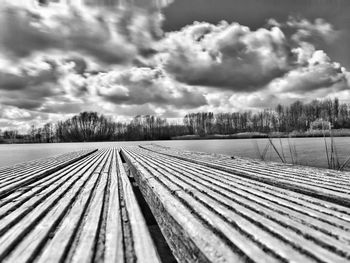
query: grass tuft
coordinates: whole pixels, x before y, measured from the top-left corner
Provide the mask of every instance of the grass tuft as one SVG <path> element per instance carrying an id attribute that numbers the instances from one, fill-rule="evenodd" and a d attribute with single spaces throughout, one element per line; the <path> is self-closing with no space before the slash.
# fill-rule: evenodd
<path id="1" fill-rule="evenodd" d="M 323 130 L 323 134 L 325 150 L 325 154 L 327 159 L 328 168 L 334 170 L 343 171 L 350 163 L 350 155 L 346 158 L 344 162 L 341 162 L 339 157 L 338 152 L 332 130 L 331 129 L 327 131 Z M 261 150 L 256 140 L 253 141 L 258 156 L 261 160 L 265 161 L 269 148 L 273 149 L 273 152 L 277 154 L 278 157 L 282 163 L 287 163 L 287 157 L 284 151 L 284 146 L 281 137 L 279 139 L 279 145 L 274 142 L 273 138 L 269 136 L 266 144 L 263 150 Z M 289 158 L 292 164 L 300 164 L 296 147 L 296 145 L 291 143 L 289 136 L 288 138 L 288 142 Z"/>

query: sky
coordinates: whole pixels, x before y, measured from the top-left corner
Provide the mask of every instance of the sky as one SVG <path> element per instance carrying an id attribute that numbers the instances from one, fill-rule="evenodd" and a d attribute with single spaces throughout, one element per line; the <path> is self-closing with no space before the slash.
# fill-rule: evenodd
<path id="1" fill-rule="evenodd" d="M 272 108 L 279 104 L 287 105 L 297 100 L 308 102 L 312 100 L 338 97 L 341 102 L 350 103 L 350 15 L 350 1 L 343 0 L 143 0 L 6 0 L 0 8 L 0 129 L 17 129 L 24 133 L 33 125 L 38 127 L 45 123 L 65 119 L 83 111 L 97 111 L 120 121 L 125 121 L 137 115 L 151 114 L 163 117 L 177 119 L 191 112 L 212 111 L 216 113 Z"/>

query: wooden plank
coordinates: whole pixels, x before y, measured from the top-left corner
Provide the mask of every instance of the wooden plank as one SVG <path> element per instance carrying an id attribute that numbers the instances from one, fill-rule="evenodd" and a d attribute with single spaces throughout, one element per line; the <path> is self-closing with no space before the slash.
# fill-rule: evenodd
<path id="1" fill-rule="evenodd" d="M 113 157 L 111 165 L 110 175 L 110 179 L 108 193 L 108 202 L 106 207 L 107 213 L 105 221 L 102 226 L 102 232 L 105 236 L 105 242 L 99 246 L 97 248 L 95 259 L 97 261 L 109 263 L 119 262 L 121 263 L 125 262 L 124 243 L 122 225 L 121 210 L 121 206 L 119 201 L 119 197 L 118 176 L 117 169 L 116 150 L 114 149 Z"/>
<path id="2" fill-rule="evenodd" d="M 193 186 L 194 196 L 201 196 L 200 200 L 204 200 L 205 205 L 211 206 L 211 209 L 216 210 L 221 206 L 227 206 L 220 210 L 219 214 L 230 214 L 228 207 L 232 208 L 236 206 L 238 201 L 245 206 L 238 206 L 237 211 L 247 210 L 247 206 L 258 210 L 261 204 L 252 202 L 252 199 L 247 199 L 244 195 L 240 196 L 232 196 L 232 192 L 220 188 L 212 187 L 210 183 L 206 184 L 206 188 L 201 182 L 199 183 L 190 177 L 181 180 L 175 179 L 179 184 L 188 186 L 186 183 Z M 299 238 L 301 244 L 306 244 L 312 235 L 318 236 L 319 232 L 316 231 L 307 227 L 302 224 L 291 221 L 289 217 L 282 214 L 278 214 L 274 211 L 275 207 L 273 207 L 272 211 L 265 210 L 265 215 L 267 215 L 271 218 L 275 217 L 282 221 L 290 227 L 295 227 L 300 232 L 306 232 L 308 237 L 302 242 L 303 239 Z M 348 246 L 336 239 L 331 239 L 327 236 L 323 234 L 322 239 L 323 242 L 328 239 L 330 245 L 335 245 L 337 242 L 337 248 L 343 247 L 343 254 L 347 253 Z M 252 215 L 248 213 L 247 217 L 262 222 L 263 220 L 259 214 Z M 338 233 L 342 234 L 344 238 L 348 238 L 349 233 L 336 228 L 334 230 L 339 230 Z M 176 174 L 172 167 L 170 176 Z M 249 233 L 252 235 L 256 235 L 256 230 Z M 265 241 L 266 245 L 270 241 L 271 237 Z M 234 217 L 227 216 L 226 219 L 233 219 Z M 309 244 L 304 247 L 312 247 L 313 244 Z M 272 228 L 272 233 L 277 228 Z M 159 169 L 159 162 L 157 168 Z M 283 236 L 285 236 L 284 232 Z"/>
<path id="3" fill-rule="evenodd" d="M 10 262 L 20 257 L 24 262 L 24 258 L 31 259 L 37 256 L 38 252 L 50 236 L 51 231 L 53 231 L 60 222 L 64 214 L 67 213 L 81 191 L 87 191 L 83 188 L 89 180 L 91 172 L 95 170 L 99 162 L 97 159 L 96 163 L 92 163 L 92 166 L 86 167 L 86 170 L 82 170 L 78 172 L 77 176 L 71 178 L 63 187 L 58 189 L 41 203 L 24 216 L 18 223 L 18 227 L 12 227 L 0 237 L 0 259 L 9 261 Z M 100 161 L 103 155 L 98 157 Z M 63 236 L 67 241 L 67 235 Z M 57 252 L 51 255 L 57 255 Z"/>
<path id="4" fill-rule="evenodd" d="M 106 188 L 108 181 L 108 173 L 113 155 L 113 151 L 110 151 L 109 156 L 105 163 L 103 168 L 99 174 L 98 172 L 99 181 L 94 190 L 91 194 L 91 199 L 87 205 L 86 209 L 82 215 L 83 220 L 79 225 L 79 231 L 76 238 L 72 244 L 72 248 L 70 254 L 68 258 L 70 262 L 87 262 L 92 261 L 94 255 L 95 243 L 98 239 L 98 233 L 100 217 L 104 207 L 103 206 L 104 196 Z"/>
<path id="5" fill-rule="evenodd" d="M 61 169 L 69 165 L 82 159 L 96 151 L 96 150 L 92 151 L 84 152 L 82 154 L 75 157 L 69 160 L 61 162 L 59 162 L 51 167 L 46 169 L 44 169 L 37 173 L 31 174 L 27 176 L 21 177 L 20 180 L 14 180 L 14 182 L 7 184 L 3 185 L 0 189 L 0 198 L 2 198 L 12 193 L 18 189 L 19 187 L 23 187 L 24 185 L 29 184 Z"/>
<path id="6" fill-rule="evenodd" d="M 97 153 L 93 153 L 85 158 L 50 175 L 46 177 L 25 186 L 19 188 L 13 193 L 5 197 L 0 200 L 0 219 L 2 218 L 12 211 L 19 208 L 22 205 L 26 204 L 27 201 L 32 202 L 34 197 L 39 197 L 43 195 L 45 190 L 50 186 L 59 184 L 73 175 L 80 169 L 82 169 L 84 164 L 88 164 L 95 159 Z"/>
<path id="7" fill-rule="evenodd" d="M 297 182 L 290 181 L 287 179 L 277 177 L 255 172 L 251 172 L 250 170 L 246 170 L 242 167 L 238 169 L 236 168 L 229 167 L 212 162 L 208 159 L 204 159 L 196 158 L 197 154 L 193 152 L 192 157 L 185 156 L 187 154 L 182 154 L 174 153 L 171 151 L 167 150 L 160 152 L 163 154 L 202 165 L 208 167 L 235 174 L 244 177 L 259 181 L 267 184 L 274 185 L 281 188 L 287 189 L 314 197 L 348 207 L 350 206 L 350 192 L 341 190 L 331 189 L 322 186 L 322 184 L 320 181 L 320 186 L 316 184 L 313 185 L 305 183 L 301 180 Z M 141 147 L 146 149 L 148 147 L 142 146 Z"/>
<path id="8" fill-rule="evenodd" d="M 194 215 L 190 209 L 172 194 L 175 190 L 170 190 L 142 167 L 134 157 L 132 157 L 123 147 L 123 155 L 130 166 L 134 174 L 143 195 L 150 207 L 169 245 L 178 261 L 183 262 L 242 262 L 247 260 L 242 252 L 238 249 L 234 249 L 220 238 L 212 231 L 206 227 L 200 219 Z"/>
<path id="9" fill-rule="evenodd" d="M 211 185 L 212 181 L 208 183 L 208 187 L 203 190 L 203 186 L 193 183 L 195 175 L 190 175 L 188 180 L 184 180 L 191 184 L 185 184 L 186 187 L 190 187 L 189 185 L 193 186 L 197 185 L 195 192 L 198 193 L 205 192 L 209 197 L 216 193 L 211 190 L 214 188 Z M 235 203 L 230 201 L 227 197 L 231 195 L 233 194 L 229 192 L 226 198 L 220 195 L 223 192 L 225 192 L 225 190 L 221 188 L 217 188 L 217 193 L 219 193 L 217 200 L 219 201 L 224 200 L 223 204 L 231 204 L 231 207 L 236 205 Z M 258 209 L 259 206 L 258 203 L 253 203 L 247 199 L 244 197 L 235 196 L 231 197 L 236 201 L 241 200 L 240 204 L 246 205 L 252 203 L 251 208 Z M 166 174 L 173 179 L 173 175 L 177 174 L 173 164 L 169 170 L 171 172 Z M 322 250 L 322 246 L 315 246 L 312 243 L 307 246 L 314 249 L 318 249 L 318 254 L 322 254 L 320 250 Z M 295 225 L 296 223 L 292 221 L 287 217 L 284 219 L 289 227 Z M 152 158 L 148 158 L 144 161 L 147 163 L 147 167 L 151 165 L 152 159 L 157 160 L 153 154 Z M 307 227 L 303 225 L 299 224 L 298 231 L 303 233 Z M 299 238 L 294 236 L 294 239 L 299 240 L 304 242 L 304 244 L 311 243 L 306 239 Z M 156 163 L 157 171 L 160 171 L 161 167 L 160 163 L 158 160 Z M 283 221 L 283 215 L 276 214 L 275 217 L 282 221 Z M 342 252 L 346 254 L 346 245 L 339 243 L 338 248 L 345 246 L 345 251 Z M 264 214 L 270 215 L 268 216 L 273 216 L 274 211 L 272 210 Z M 335 239 L 329 242 L 330 246 L 338 241 Z M 212 207 L 215 211 L 219 204 L 219 202 Z M 254 216 L 250 216 L 250 218 L 261 217 L 258 213 Z M 316 232 L 318 231 L 313 231 L 316 236 L 323 233 Z M 184 170 L 180 170 L 182 176 L 186 172 Z M 187 188 L 185 192 L 191 192 L 191 188 Z M 175 178 L 175 179 L 178 183 L 182 184 L 182 182 Z M 238 208 L 238 211 L 244 209 L 242 206 Z M 323 257 L 327 258 L 327 251 L 323 256 Z M 137 156 L 138 159 L 142 159 L 139 154 Z M 283 236 L 287 235 L 289 233 L 283 233 Z M 327 239 L 327 236 L 323 236 L 324 239 Z M 259 219 L 260 223 L 264 219 Z M 343 231 L 345 236 L 349 235 L 347 234 Z M 309 233 L 308 236 L 312 235 L 312 233 Z M 207 200 L 206 204 L 210 202 Z M 253 235 L 256 233 L 249 233 Z M 189 167 L 189 165 L 186 166 Z M 202 180 L 199 181 L 202 182 Z"/>
<path id="10" fill-rule="evenodd" d="M 289 197 L 289 193 L 282 189 L 282 195 L 275 192 L 280 190 L 275 187 L 267 191 L 265 184 L 258 184 L 256 187 L 254 181 L 209 168 L 194 164 L 190 165 L 187 162 L 175 159 L 165 157 L 161 155 L 152 155 L 152 159 L 149 161 L 157 161 L 158 165 L 163 164 L 173 171 L 176 172 L 175 168 L 184 169 L 193 178 L 199 177 L 200 183 L 208 182 L 209 185 L 219 185 L 228 189 L 234 189 L 234 191 L 241 191 L 242 195 L 244 196 L 248 195 L 260 198 L 261 202 L 265 204 L 269 204 L 275 208 L 279 208 L 279 212 L 286 214 L 297 214 L 301 221 L 307 221 L 309 224 L 314 222 L 314 227 L 324 226 L 325 231 L 332 229 L 335 231 L 339 231 L 332 226 L 338 226 L 349 231 L 350 227 L 349 220 L 350 218 L 345 213 L 337 213 L 333 210 L 326 211 L 328 214 L 318 212 L 322 207 L 311 204 L 309 207 L 305 206 L 307 202 L 295 202 L 296 200 L 300 201 L 302 194 L 294 193 L 292 198 Z M 314 221 L 313 217 L 319 220 L 318 221 Z M 314 210 L 310 208 L 314 206 Z M 334 216 L 335 212 L 337 217 Z"/>
<path id="11" fill-rule="evenodd" d="M 233 160 L 226 156 L 187 152 L 154 146 L 122 147 L 123 161 L 118 149 L 107 149 L 84 155 L 82 151 L 65 155 L 60 158 L 49 158 L 0 169 L 0 190 L 14 187 L 0 197 L 0 262 L 143 262 L 147 263 L 162 262 L 152 239 L 125 168 L 128 166 L 176 259 L 180 262 L 350 262 L 350 207 L 333 200 L 325 200 L 327 195 L 339 200 L 349 198 L 347 192 L 349 185 L 346 180 L 347 176 L 329 172 L 303 170 L 298 167 L 288 167 L 242 159 Z M 47 171 L 54 167 L 58 169 L 41 176 L 39 170 Z M 319 185 L 312 181 L 320 175 Z M 296 190 L 303 185 L 302 191 Z"/>
<path id="12" fill-rule="evenodd" d="M 230 228 L 224 229 L 225 222 L 236 225 L 240 225 L 240 229 L 255 240 L 259 240 L 259 245 L 276 255 L 278 259 L 299 262 L 325 261 L 330 262 L 347 262 L 350 258 L 349 222 L 344 219 L 342 213 L 338 211 L 338 217 L 335 218 L 336 224 L 331 221 L 331 213 L 328 214 L 328 221 L 323 219 L 323 214 L 310 208 L 316 204 L 312 203 L 307 214 L 302 208 L 310 197 L 301 201 L 300 210 L 294 209 L 294 205 L 289 205 L 289 195 L 284 197 L 284 201 L 280 204 L 281 197 L 271 195 L 276 189 L 282 191 L 290 191 L 258 182 L 249 178 L 242 177 L 203 165 L 152 152 L 135 147 L 122 148 L 124 154 L 133 160 L 130 164 L 138 164 L 143 170 L 148 171 L 147 179 L 156 178 L 166 186 L 174 185 L 171 189 L 172 194 L 178 196 L 199 215 L 207 219 L 212 228 L 220 228 L 222 234 L 230 235 Z M 243 250 L 245 254 L 253 257 L 255 261 L 260 262 L 258 253 L 249 254 L 249 250 Z M 299 193 L 292 192 L 293 201 L 305 196 Z M 311 198 L 319 203 L 325 203 L 324 211 L 328 205 L 326 201 Z M 257 183 L 253 189 L 249 189 L 249 182 Z M 247 185 L 235 183 L 243 180 Z M 266 194 L 266 187 L 270 190 Z M 221 224 L 218 218 L 222 218 Z M 157 192 L 157 188 L 152 189 Z M 226 180 L 233 176 L 230 180 Z"/>
<path id="13" fill-rule="evenodd" d="M 223 237 L 221 242 L 229 242 L 232 247 L 236 247 L 241 250 L 244 254 L 252 260 L 256 262 L 259 257 L 262 262 L 279 262 L 278 260 L 267 253 L 264 252 L 263 248 L 243 234 L 240 229 L 235 228 L 219 217 L 209 209 L 208 209 L 195 199 L 188 193 L 195 194 L 193 189 L 190 185 L 178 183 L 180 182 L 172 177 L 173 181 L 167 178 L 173 176 L 170 174 L 165 175 L 159 172 L 160 170 L 158 164 L 155 169 L 150 164 L 149 160 L 142 161 L 139 155 L 137 155 L 138 162 L 156 178 L 167 186 L 172 193 L 180 199 L 183 203 L 192 208 L 192 213 L 197 215 L 202 220 L 202 224 L 205 225 L 219 236 Z"/>
<path id="14" fill-rule="evenodd" d="M 39 262 L 60 262 L 68 259 L 69 254 L 76 249 L 76 238 L 79 237 L 78 233 L 83 221 L 86 210 L 87 210 L 93 195 L 100 181 L 100 173 L 107 160 L 109 152 L 107 151 L 102 160 L 98 162 L 86 173 L 83 175 L 90 175 L 86 185 L 82 189 L 81 194 L 74 200 L 74 204 L 65 216 L 56 231 L 53 237 L 47 243 L 42 253 L 37 260 Z M 90 255 L 92 249 L 86 249 L 86 253 Z"/>
<path id="15" fill-rule="evenodd" d="M 22 182 L 11 194 L 4 196 L 0 200 L 4 204 L 0 208 L 0 262 L 7 262 L 108 262 L 161 262 L 156 248 L 151 237 L 130 183 L 117 149 L 109 149 L 98 151 L 43 177 L 39 177 L 37 181 L 28 182 L 24 180 L 19 180 L 14 182 Z M 38 169 L 44 165 L 53 166 L 55 162 L 43 164 L 39 161 L 30 163 L 37 165 Z M 26 174 L 26 165 L 21 165 L 22 176 Z M 73 155 L 67 155 L 69 159 Z M 30 170 L 27 175 L 34 171 Z"/>
<path id="16" fill-rule="evenodd" d="M 67 186 L 67 182 L 76 182 L 79 178 L 91 165 L 85 166 L 83 162 L 84 168 L 82 169 L 74 169 L 67 174 L 68 178 L 63 178 L 62 180 L 55 183 L 43 189 L 43 192 L 39 195 L 31 195 L 29 199 L 24 202 L 21 206 L 15 207 L 15 210 L 8 214 L 8 213 L 3 214 L 2 219 L 0 222 L 0 235 L 7 229 L 11 227 L 15 224 L 22 218 L 33 210 L 33 209 L 42 204 L 43 201 L 50 197 L 58 191 Z"/>
<path id="17" fill-rule="evenodd" d="M 263 171 L 271 172 L 280 176 L 286 176 L 289 178 L 300 178 L 300 175 L 306 181 L 314 180 L 316 177 L 318 181 L 328 183 L 334 183 L 342 185 L 350 186 L 349 180 L 350 178 L 350 172 L 342 172 L 326 169 L 314 168 L 303 166 L 270 162 L 265 162 L 248 158 L 244 159 L 236 156 L 233 160 L 230 156 L 219 154 L 215 154 L 196 152 L 183 151 L 161 146 L 157 145 L 142 145 L 139 147 L 160 153 L 180 155 L 199 160 L 208 161 L 219 164 L 226 165 L 234 165 L 238 164 L 244 167 L 253 169 L 257 168 Z"/>
<path id="18" fill-rule="evenodd" d="M 212 168 L 208 168 L 207 166 L 197 165 L 194 162 L 189 168 L 193 167 L 196 169 L 198 169 L 197 172 L 202 170 L 205 171 L 209 169 L 213 169 L 216 171 L 215 173 L 227 179 L 231 182 L 235 182 L 239 183 L 246 182 L 249 187 L 257 185 L 263 186 L 266 189 L 272 189 L 272 193 L 276 194 L 277 193 L 281 193 L 281 195 L 296 196 L 298 200 L 304 200 L 308 203 L 303 202 L 304 205 L 309 204 L 320 205 L 316 208 L 321 210 L 326 207 L 326 211 L 332 213 L 330 214 L 337 213 L 338 210 L 350 216 L 350 209 L 346 207 L 336 205 L 336 204 L 323 201 L 319 203 L 320 200 L 306 195 L 299 195 L 298 193 L 272 185 L 249 178 L 246 178 L 242 176 L 236 175 L 235 174 L 219 170 Z M 180 159 L 176 158 L 174 162 L 179 162 Z M 165 147 L 156 147 L 162 149 Z M 165 151 L 168 151 L 167 147 Z M 201 152 L 200 155 L 204 155 Z M 210 156 L 213 160 L 213 156 Z M 324 206 L 323 208 L 320 206 Z M 144 148 L 144 146 L 141 147 Z M 164 155 L 167 156 L 169 155 Z M 227 160 L 227 155 L 226 158 Z"/>
<path id="19" fill-rule="evenodd" d="M 28 173 L 39 169 L 44 166 L 47 166 L 47 164 L 51 164 L 53 165 L 58 162 L 67 161 L 73 158 L 75 158 L 88 153 L 96 151 L 97 150 L 83 150 L 81 151 L 77 151 L 59 155 L 51 157 L 48 157 L 37 160 L 32 161 L 8 167 L 5 169 L 1 169 L 0 176 L 1 181 L 4 182 L 6 178 L 12 178 L 15 174 L 16 178 L 19 175 L 24 173 Z"/>
<path id="20" fill-rule="evenodd" d="M 161 262 L 157 251 L 156 251 L 154 243 L 151 237 L 144 218 L 142 214 L 134 193 L 132 189 L 131 184 L 126 173 L 120 157 L 119 152 L 117 154 L 118 174 L 122 185 L 123 195 L 131 229 L 133 244 L 133 248 L 136 258 L 137 262 L 152 263 Z"/>

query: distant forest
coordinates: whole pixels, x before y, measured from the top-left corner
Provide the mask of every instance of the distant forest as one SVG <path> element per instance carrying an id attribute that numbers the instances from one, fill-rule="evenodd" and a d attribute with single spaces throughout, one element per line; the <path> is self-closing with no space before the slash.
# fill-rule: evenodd
<path id="1" fill-rule="evenodd" d="M 288 106 L 279 105 L 274 109 L 266 109 L 258 112 L 246 111 L 242 112 L 222 113 L 204 112 L 187 114 L 179 124 L 169 123 L 167 119 L 149 115 L 139 116 L 134 117 L 129 123 L 115 122 L 103 115 L 95 112 L 83 112 L 69 119 L 55 123 L 48 123 L 39 128 L 33 126 L 28 134 L 20 134 L 15 130 L 8 130 L 0 131 L 0 141 L 7 142 L 31 142 L 35 143 L 46 142 L 73 142 L 139 140 L 159 140 L 170 139 L 178 136 L 193 135 L 204 137 L 217 134 L 226 135 L 257 132 L 267 134 L 274 132 L 278 132 L 286 134 L 293 132 L 305 132 L 311 129 L 319 130 L 324 129 L 337 129 L 350 128 L 350 104 L 341 103 L 337 98 L 333 100 L 312 101 L 310 104 L 297 101 Z"/>

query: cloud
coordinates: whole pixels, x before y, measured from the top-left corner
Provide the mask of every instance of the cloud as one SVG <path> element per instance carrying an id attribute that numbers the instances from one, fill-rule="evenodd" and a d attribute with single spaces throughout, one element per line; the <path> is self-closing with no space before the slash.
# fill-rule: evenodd
<path id="1" fill-rule="evenodd" d="M 163 71 L 163 70 L 144 67 L 142 68 L 133 68 L 122 70 L 111 71 L 106 73 L 101 73 L 87 78 L 85 84 L 90 91 L 90 93 L 94 94 L 116 104 L 133 105 L 151 104 L 158 105 L 169 105 L 186 108 L 198 107 L 207 103 L 205 97 L 194 87 L 190 88 L 183 84 L 178 83 L 169 76 Z"/>
<path id="2" fill-rule="evenodd" d="M 162 64 L 162 67 L 179 81 L 192 85 L 197 85 L 229 90 L 233 92 L 244 92 L 248 93 L 265 89 L 271 82 L 285 78 L 288 85 L 288 90 L 297 92 L 329 87 L 336 83 L 342 83 L 343 89 L 348 78 L 346 71 L 340 64 L 332 62 L 323 50 L 316 50 L 313 41 L 320 38 L 329 41 L 337 36 L 337 32 L 331 24 L 322 19 L 317 19 L 313 22 L 303 19 L 290 18 L 286 23 L 280 23 L 273 19 L 268 22 L 268 28 L 261 28 L 254 31 L 237 23 L 228 24 L 227 22 L 222 22 L 216 25 L 204 22 L 197 22 L 184 28 L 179 31 L 168 33 L 159 45 L 159 52 L 156 63 Z"/>
<path id="3" fill-rule="evenodd" d="M 189 112 L 205 111 L 222 112 L 272 107 L 280 103 L 290 103 L 297 99 L 306 101 L 336 94 L 349 97 L 350 73 L 338 63 L 334 62 L 326 52 L 314 43 L 321 41 L 331 43 L 332 37 L 338 33 L 327 21 L 320 19 L 313 21 L 291 18 L 283 23 L 271 19 L 266 28 L 251 29 L 237 23 L 222 22 L 218 24 L 196 22 L 174 32 L 163 33 L 161 27 L 163 19 L 161 9 L 173 1 L 150 0 L 120 1 L 109 0 L 97 1 L 84 0 L 78 1 L 56 0 L 42 5 L 32 4 L 16 6 L 9 1 L 0 11 L 0 21 L 3 25 L 0 30 L 0 122 L 7 127 L 22 126 L 66 118 L 81 111 L 96 111 L 123 119 L 142 114 L 153 114 L 165 117 L 180 117 Z"/>
<path id="4" fill-rule="evenodd" d="M 0 119 L 19 120 L 29 120 L 27 119 L 31 118 L 31 114 L 28 111 L 16 108 L 17 107 L 9 107 L 1 106 L 0 104 Z"/>
<path id="5" fill-rule="evenodd" d="M 255 31 L 236 23 L 229 24 L 225 22 L 215 25 L 204 22 L 197 22 L 184 28 L 179 31 L 168 33 L 161 42 L 159 47 L 160 53 L 154 63 L 159 64 L 179 81 L 192 85 L 199 85 L 207 87 L 208 108 L 221 111 L 229 108 L 245 109 L 267 107 L 278 104 L 278 101 L 287 103 L 298 99 L 307 101 L 317 98 L 321 99 L 326 96 L 349 90 L 350 75 L 348 71 L 338 63 L 331 60 L 324 50 L 317 49 L 313 43 L 312 38 L 326 37 L 336 33 L 332 25 L 321 19 L 316 19 L 314 23 L 306 20 L 298 20 L 290 18 L 287 24 L 281 24 L 274 20 L 269 21 L 269 29 L 261 28 Z M 295 29 L 291 32 L 283 33 L 287 26 Z"/>
<path id="6" fill-rule="evenodd" d="M 269 30 L 264 28 L 252 31 L 247 27 L 235 23 L 229 24 L 226 22 L 222 22 L 217 25 L 201 22 L 196 22 L 193 24 L 185 27 L 180 31 L 168 33 L 165 38 L 161 43 L 159 47 L 161 54 L 159 58 L 166 70 L 175 76 L 177 80 L 193 85 L 210 86 L 224 88 L 234 91 L 249 92 L 260 89 L 267 84 L 273 79 L 281 76 L 290 70 L 291 64 L 293 60 L 293 55 L 290 49 L 283 33 L 278 27 L 274 27 Z"/>
<path id="7" fill-rule="evenodd" d="M 34 111 L 27 110 L 18 108 L 13 106 L 0 105 L 0 131 L 11 130 L 18 130 L 19 133 L 27 133 L 30 129 L 33 124 L 36 127 L 41 127 L 44 123 L 51 122 L 56 122 L 63 119 L 66 117 L 59 114 L 51 114 Z"/>
<path id="8" fill-rule="evenodd" d="M 63 73 L 56 63 L 53 61 L 41 61 L 37 65 L 31 64 L 22 66 L 17 68 L 17 72 L 8 72 L 5 70 L 0 68 L 0 103 L 6 105 L 16 106 L 20 108 L 29 109 L 34 109 L 40 106 L 43 100 L 47 97 L 56 96 L 62 93 L 57 86 L 57 83 Z"/>
<path id="9" fill-rule="evenodd" d="M 242 109 L 252 109 L 273 108 L 279 104 L 288 105 L 298 100 L 305 102 L 309 102 L 316 99 L 332 98 L 337 97 L 341 99 L 348 99 L 350 95 L 350 75 L 348 71 L 338 63 L 332 61 L 324 51 L 316 50 L 311 44 L 305 44 L 293 50 L 297 57 L 297 62 L 296 66 L 283 76 L 273 80 L 262 90 L 255 91 L 248 94 L 236 93 L 231 96 L 229 100 L 231 105 Z"/>
<path id="10" fill-rule="evenodd" d="M 32 56 L 28 58 L 20 60 L 18 66 L 4 60 L 0 65 L 0 104 L 11 106 L 15 106 L 22 109 L 35 110 L 39 110 L 45 102 L 52 100 L 61 101 L 67 103 L 75 100 L 83 91 L 79 94 L 76 90 L 74 93 L 69 90 L 69 86 L 64 84 L 70 76 L 77 75 L 88 69 L 88 65 L 80 58 L 75 57 L 71 58 L 70 57 L 36 56 Z"/>
<path id="11" fill-rule="evenodd" d="M 173 1 L 110 1 L 78 1 L 42 1 L 41 6 L 35 1 L 5 1 L 0 10 L 0 21 L 2 25 L 0 33 L 0 106 L 2 123 L 6 123 L 6 127 L 24 126 L 24 115 L 34 123 L 52 120 L 85 110 L 93 110 L 116 114 L 115 109 L 120 110 L 120 114 L 129 116 L 133 113 L 161 113 L 174 107 L 195 107 L 206 103 L 205 97 L 155 70 L 142 68 L 136 69 L 129 66 L 154 54 L 153 45 L 162 35 L 161 25 L 163 18 L 159 10 Z M 102 86 L 106 83 L 111 86 Z"/>
<path id="12" fill-rule="evenodd" d="M 18 68 L 19 73 L 14 73 L 8 72 L 1 70 L 0 73 L 0 90 L 10 90 L 12 91 L 17 90 L 23 90 L 27 88 L 31 88 L 35 86 L 47 83 L 53 83 L 58 81 L 60 77 L 61 73 L 57 66 L 59 66 L 53 61 L 48 60 L 46 61 L 40 61 L 40 64 L 34 65 L 26 65 L 22 67 Z"/>
<path id="13" fill-rule="evenodd" d="M 298 100 L 305 102 L 309 102 L 316 99 L 332 98 L 337 97 L 341 99 L 347 99 L 350 95 L 350 75 L 348 71 L 338 63 L 334 62 L 321 50 L 315 50 L 312 45 L 304 45 L 294 50 L 298 57 L 298 65 L 283 76 L 273 80 L 262 90 L 255 91 L 248 94 L 236 93 L 231 96 L 229 100 L 231 105 L 241 109 L 252 109 L 273 108 L 279 104 L 288 105 Z"/>
<path id="14" fill-rule="evenodd" d="M 333 25 L 321 18 L 317 18 L 312 22 L 306 19 L 298 19 L 294 17 L 290 17 L 286 23 L 282 26 L 296 30 L 291 37 L 293 41 L 299 42 L 304 41 L 313 43 L 321 40 L 327 42 L 325 43 L 330 43 L 335 41 L 339 35 L 338 31 L 334 29 Z"/>
<path id="15" fill-rule="evenodd" d="M 28 110 L 40 113 L 71 114 L 86 110 L 91 110 L 121 114 L 140 113 L 142 108 L 148 109 L 148 113 L 161 114 L 168 112 L 174 112 L 173 108 L 180 108 L 184 109 L 197 108 L 208 103 L 200 88 L 191 87 L 178 82 L 161 69 L 145 67 L 122 67 L 118 66 L 105 72 L 96 72 L 91 69 L 91 63 L 82 57 L 58 56 L 44 56 L 40 55 L 21 60 L 20 65 L 9 67 L 7 63 L 0 64 L 0 104 L 16 108 L 20 110 Z M 116 106 L 121 112 L 115 111 Z"/>
<path id="16" fill-rule="evenodd" d="M 349 90 L 349 72 L 338 63 L 332 61 L 323 50 L 315 50 L 313 46 L 309 44 L 304 44 L 294 50 L 298 57 L 298 66 L 293 69 L 283 76 L 272 81 L 268 86 L 272 94 L 293 94 L 297 96 L 308 97 L 316 96 L 320 97 L 344 90 Z"/>
<path id="17" fill-rule="evenodd" d="M 159 13 L 136 7 L 117 7 L 104 6 L 96 8 L 85 5 L 61 4 L 50 4 L 43 7 L 37 6 L 32 8 L 10 4 L 6 4 L 0 10 L 0 22 L 2 26 L 0 33 L 0 51 L 13 59 L 29 56 L 36 52 L 54 51 L 69 52 L 74 52 L 91 56 L 100 61 L 109 64 L 131 63 L 138 55 L 151 52 L 154 40 L 162 33 L 160 27 L 162 18 Z"/>

